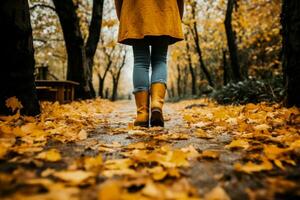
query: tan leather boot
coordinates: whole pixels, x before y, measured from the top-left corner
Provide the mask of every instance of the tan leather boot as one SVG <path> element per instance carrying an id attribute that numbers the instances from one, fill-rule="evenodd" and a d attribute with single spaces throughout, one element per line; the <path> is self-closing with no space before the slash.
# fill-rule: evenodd
<path id="1" fill-rule="evenodd" d="M 149 127 L 149 92 L 147 91 L 139 91 L 141 92 L 137 92 L 133 95 L 135 95 L 135 99 L 137 110 L 137 115 L 136 119 L 134 123 L 134 126 Z"/>
<path id="2" fill-rule="evenodd" d="M 164 126 L 164 121 L 162 107 L 163 109 L 164 100 L 166 91 L 166 87 L 165 84 L 161 83 L 155 83 L 151 85 L 151 116 L 150 123 L 152 127 L 155 126 L 165 127 Z"/>

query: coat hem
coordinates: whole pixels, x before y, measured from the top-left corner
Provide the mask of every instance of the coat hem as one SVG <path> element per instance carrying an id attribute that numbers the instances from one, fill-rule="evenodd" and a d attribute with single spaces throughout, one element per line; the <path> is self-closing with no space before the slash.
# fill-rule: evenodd
<path id="1" fill-rule="evenodd" d="M 171 45 L 175 43 L 183 40 L 183 38 L 181 37 L 176 37 L 168 35 L 158 34 L 156 35 L 146 35 L 139 37 L 140 36 L 134 37 L 129 37 L 125 39 L 119 39 L 118 42 L 122 44 L 129 45 L 142 45 L 146 44 L 151 45 L 160 44 L 164 44 Z"/>

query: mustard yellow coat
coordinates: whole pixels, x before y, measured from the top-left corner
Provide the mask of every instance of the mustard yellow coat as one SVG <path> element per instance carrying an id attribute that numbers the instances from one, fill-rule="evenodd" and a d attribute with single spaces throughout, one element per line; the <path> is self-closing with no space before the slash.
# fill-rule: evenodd
<path id="1" fill-rule="evenodd" d="M 118 42 L 131 45 L 138 40 L 142 40 L 150 38 L 162 38 L 161 36 L 168 39 L 168 43 L 170 44 L 174 43 L 183 39 L 183 34 L 181 21 L 183 13 L 183 0 L 115 0 L 115 3 L 118 17 L 120 21 L 119 34 L 118 38 Z"/>

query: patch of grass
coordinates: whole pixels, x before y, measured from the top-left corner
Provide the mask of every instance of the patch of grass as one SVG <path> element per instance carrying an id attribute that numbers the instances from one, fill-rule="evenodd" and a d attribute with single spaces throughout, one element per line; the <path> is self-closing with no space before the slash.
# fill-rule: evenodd
<path id="1" fill-rule="evenodd" d="M 219 90 L 214 92 L 211 97 L 221 104 L 238 104 L 257 103 L 265 101 L 270 102 L 281 102 L 283 99 L 285 91 L 284 90 L 282 77 L 273 77 L 275 78 L 264 80 L 257 80 L 251 79 L 236 83 L 230 83 L 225 86 Z"/>

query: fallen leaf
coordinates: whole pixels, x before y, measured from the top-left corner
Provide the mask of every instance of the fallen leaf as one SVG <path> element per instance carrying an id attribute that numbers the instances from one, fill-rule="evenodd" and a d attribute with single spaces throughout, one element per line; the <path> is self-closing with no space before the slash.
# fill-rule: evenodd
<path id="1" fill-rule="evenodd" d="M 208 135 L 207 132 L 202 129 L 198 128 L 194 133 L 195 136 L 199 138 L 210 139 L 214 137 Z"/>
<path id="2" fill-rule="evenodd" d="M 98 192 L 98 200 L 120 200 L 122 196 L 122 184 L 121 182 L 112 180 L 109 180 L 100 185 Z"/>
<path id="3" fill-rule="evenodd" d="M 273 168 L 273 167 L 272 163 L 265 158 L 264 157 L 261 164 L 258 164 L 251 162 L 250 161 L 245 164 L 244 165 L 240 163 L 236 163 L 234 166 L 234 168 L 236 171 L 240 171 L 245 172 L 251 174 L 249 173 L 264 171 L 272 170 Z"/>
<path id="4" fill-rule="evenodd" d="M 84 166 L 86 170 L 98 170 L 102 167 L 103 163 L 102 155 L 101 154 L 95 157 L 85 157 L 84 160 Z"/>
<path id="5" fill-rule="evenodd" d="M 243 149 L 248 149 L 250 145 L 249 144 L 247 140 L 241 139 L 236 139 L 238 140 L 233 140 L 230 144 L 226 145 L 225 148 L 233 150 L 232 149 L 242 148 Z"/>
<path id="6" fill-rule="evenodd" d="M 16 140 L 14 137 L 10 137 L 12 138 L 0 138 L 0 159 L 4 158 L 5 155 L 10 151 L 12 146 L 15 144 Z"/>
<path id="7" fill-rule="evenodd" d="M 193 116 L 189 115 L 184 115 L 184 117 L 183 117 L 185 121 L 186 121 L 190 123 L 194 122 L 194 120 Z"/>
<path id="8" fill-rule="evenodd" d="M 200 158 L 213 159 L 218 159 L 219 157 L 219 153 L 215 151 L 209 150 L 205 150 L 200 154 Z"/>
<path id="9" fill-rule="evenodd" d="M 152 198 L 159 199 L 161 198 L 162 199 L 164 195 L 163 192 L 154 182 L 151 181 L 150 180 L 142 190 L 141 192 L 145 195 Z"/>
<path id="10" fill-rule="evenodd" d="M 276 159 L 284 153 L 287 152 L 287 149 L 277 147 L 276 145 L 264 145 L 264 153 L 266 156 L 268 158 L 272 160 Z"/>
<path id="11" fill-rule="evenodd" d="M 7 108 L 11 108 L 12 112 L 16 112 L 14 111 L 19 110 L 23 108 L 23 107 L 20 101 L 14 96 L 15 97 L 11 97 L 6 100 L 5 104 Z"/>
<path id="12" fill-rule="evenodd" d="M 38 159 L 39 159 L 51 162 L 56 162 L 61 160 L 61 156 L 60 152 L 56 149 L 53 149 L 39 153 L 36 157 Z"/>
<path id="13" fill-rule="evenodd" d="M 98 170 L 102 167 L 103 163 L 102 155 L 101 154 L 95 157 L 85 157 L 84 160 L 84 168 L 87 170 Z"/>
<path id="14" fill-rule="evenodd" d="M 134 143 L 127 145 L 127 147 L 125 148 L 130 149 L 146 149 L 147 147 L 147 145 L 143 142 L 136 142 L 138 143 Z"/>
<path id="15" fill-rule="evenodd" d="M 71 171 L 64 170 L 66 171 L 61 171 L 53 173 L 53 177 L 54 176 L 58 178 L 71 184 L 72 185 L 79 185 L 83 183 L 90 178 L 94 176 L 94 173 L 90 172 L 83 171 L 79 170 Z"/>
<path id="16" fill-rule="evenodd" d="M 87 139 L 88 133 L 87 134 L 86 130 L 83 129 L 79 132 L 78 136 L 79 140 L 83 140 Z"/>
<path id="17" fill-rule="evenodd" d="M 182 151 L 187 154 L 188 159 L 193 158 L 197 158 L 199 156 L 199 152 L 197 151 L 193 145 L 189 145 L 189 146 L 185 148 L 181 148 L 181 152 Z"/>
<path id="18" fill-rule="evenodd" d="M 269 125 L 265 124 L 260 124 L 262 125 L 258 125 L 254 127 L 255 130 L 260 131 L 268 131 L 271 127 Z"/>
<path id="19" fill-rule="evenodd" d="M 156 167 L 148 169 L 148 172 L 150 172 L 153 179 L 153 180 L 158 181 L 162 180 L 163 179 L 168 175 L 168 171 L 164 169 L 160 166 L 156 166 Z"/>
<path id="20" fill-rule="evenodd" d="M 204 200 L 230 200 L 231 198 L 229 196 L 223 188 L 219 186 L 217 186 L 214 188 L 204 196 Z"/>

